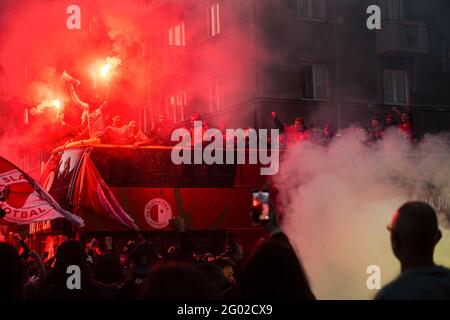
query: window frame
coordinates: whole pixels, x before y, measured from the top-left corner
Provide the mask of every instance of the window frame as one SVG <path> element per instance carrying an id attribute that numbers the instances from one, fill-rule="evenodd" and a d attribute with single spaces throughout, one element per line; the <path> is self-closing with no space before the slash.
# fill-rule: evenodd
<path id="1" fill-rule="evenodd" d="M 221 17 L 220 2 L 218 1 L 214 1 L 216 2 L 209 3 L 206 9 L 207 17 L 207 37 L 210 38 L 214 38 L 218 36 L 222 33 L 221 22 L 220 15 Z M 213 11 L 214 9 L 214 13 L 213 15 Z M 214 20 L 213 22 L 213 18 L 214 16 Z"/>
<path id="2" fill-rule="evenodd" d="M 313 101 L 330 101 L 330 82 L 329 65 L 325 63 L 305 62 L 300 62 L 298 66 L 298 74 L 297 78 L 298 80 L 298 87 L 299 95 L 302 100 Z M 302 89 L 302 66 L 312 66 L 312 80 L 313 98 L 308 98 L 303 96 Z M 325 97 L 318 98 L 317 95 L 316 68 L 319 66 L 325 67 L 325 90 L 326 92 Z"/>
<path id="3" fill-rule="evenodd" d="M 320 22 L 324 22 L 328 21 L 329 12 L 328 11 L 328 0 L 303 0 L 308 2 L 308 16 L 302 16 L 300 13 L 300 5 L 299 5 L 301 0 L 296 0 L 296 15 L 298 19 L 306 21 Z M 313 3 L 315 1 L 322 1 L 323 3 L 324 9 L 323 14 L 323 18 L 319 18 L 314 16 Z"/>
<path id="4" fill-rule="evenodd" d="M 182 21 L 178 23 L 173 25 L 171 25 L 168 29 L 168 38 L 167 40 L 168 46 L 173 47 L 185 47 L 186 45 L 186 38 L 185 23 L 186 22 Z M 179 28 L 179 34 L 177 38 L 177 35 L 177 28 Z"/>
<path id="5" fill-rule="evenodd" d="M 387 15 L 382 13 L 382 21 L 392 20 L 396 21 L 400 21 L 405 19 L 405 17 L 404 12 L 405 14 L 404 5 L 404 1 L 402 0 L 379 0 L 379 4 L 381 9 L 387 9 Z M 393 14 L 393 5 L 394 1 L 398 1 L 399 5 L 399 10 L 398 17 L 394 17 Z"/>
<path id="6" fill-rule="evenodd" d="M 399 69 L 391 69 L 382 69 L 382 81 L 383 103 L 386 105 L 402 106 L 410 104 L 410 77 L 408 71 Z M 398 90 L 394 75 L 399 75 L 397 74 L 402 74 L 405 76 L 404 79 L 405 86 L 404 90 L 405 94 L 405 102 L 399 102 L 398 95 Z M 392 96 L 392 102 L 386 100 L 386 92 L 385 81 L 386 83 L 385 75 L 389 72 L 391 76 Z"/>
<path id="7" fill-rule="evenodd" d="M 220 87 L 221 81 L 219 77 L 212 79 L 209 83 L 209 108 L 210 112 L 213 112 L 218 111 L 222 109 L 220 91 L 221 93 Z M 216 89 L 216 94 L 214 98 L 213 96 L 213 88 L 214 84 Z M 215 101 L 215 108 L 213 102 L 213 101 L 213 97 Z"/>
<path id="8" fill-rule="evenodd" d="M 168 96 L 167 103 L 167 107 L 166 114 L 170 115 L 173 119 L 173 123 L 181 122 L 185 120 L 186 120 L 187 95 L 186 92 L 179 92 Z M 180 111 L 176 109 L 180 107 Z M 172 102 L 172 100 L 175 100 L 175 103 Z M 180 115 L 180 117 L 177 116 Z"/>

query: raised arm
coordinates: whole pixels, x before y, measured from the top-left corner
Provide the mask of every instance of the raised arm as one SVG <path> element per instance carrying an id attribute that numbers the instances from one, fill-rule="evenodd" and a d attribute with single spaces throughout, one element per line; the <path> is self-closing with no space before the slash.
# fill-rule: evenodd
<path id="1" fill-rule="evenodd" d="M 104 107 L 105 108 L 109 103 L 110 93 L 110 85 L 111 84 L 107 83 L 106 88 L 107 88 L 106 90 L 106 94 L 104 102 L 100 105 L 99 109 L 102 111 Z"/>
<path id="2" fill-rule="evenodd" d="M 401 115 L 401 113 L 399 109 L 396 107 L 394 106 L 393 105 L 392 110 L 399 115 Z"/>
<path id="3" fill-rule="evenodd" d="M 277 127 L 280 131 L 280 133 L 283 133 L 285 130 L 285 123 L 281 120 L 276 112 L 272 112 L 272 116 Z"/>
<path id="4" fill-rule="evenodd" d="M 89 108 L 89 104 L 86 103 L 81 100 L 77 94 L 74 87 L 72 83 L 69 84 L 69 85 L 71 97 L 74 103 L 79 107 L 84 110 Z"/>

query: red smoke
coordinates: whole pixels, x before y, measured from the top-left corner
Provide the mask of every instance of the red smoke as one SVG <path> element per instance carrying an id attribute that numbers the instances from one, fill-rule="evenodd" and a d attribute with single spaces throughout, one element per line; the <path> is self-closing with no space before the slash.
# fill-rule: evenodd
<path id="1" fill-rule="evenodd" d="M 42 146 L 51 149 L 74 134 L 80 122 L 81 110 L 72 104 L 66 87 L 60 79 L 63 70 L 67 70 L 71 75 L 80 80 L 79 93 L 82 99 L 88 102 L 96 94 L 102 96 L 105 92 L 104 79 L 98 78 L 95 91 L 93 88 L 92 71 L 100 72 L 98 65 L 106 63 L 106 57 L 116 57 L 126 62 L 119 69 L 112 85 L 111 106 L 107 113 L 121 112 L 126 118 L 135 117 L 137 113 L 137 107 L 144 105 L 144 74 L 143 61 L 138 58 L 140 50 L 137 50 L 142 40 L 138 1 L 130 1 L 116 2 L 113 7 L 110 1 L 57 1 L 29 0 L 23 1 L 1 0 L 1 13 L 0 85 L 4 107 L 0 109 L 0 122 L 3 126 L 0 136 L 1 141 L 0 152 L 11 159 L 23 156 L 24 152 L 37 152 Z M 70 16 L 66 12 L 67 7 L 74 4 L 81 7 L 81 30 L 69 30 L 66 26 L 66 19 Z M 60 111 L 64 112 L 66 127 L 61 126 L 57 121 L 58 110 L 54 107 L 56 99 L 61 101 Z"/>
<path id="2" fill-rule="evenodd" d="M 0 123 L 8 122 L 0 132 L 0 140 L 3 135 L 0 152 L 14 162 L 12 153 L 38 153 L 43 145 L 48 150 L 65 141 L 75 133 L 80 123 L 81 111 L 72 103 L 66 85 L 59 79 L 63 70 L 81 81 L 78 92 L 82 100 L 88 102 L 97 94 L 101 96 L 105 94 L 105 81 L 100 75 L 93 90 L 92 70 L 99 73 L 108 56 L 120 59 L 122 64 L 117 68 L 113 81 L 107 116 L 119 113 L 124 121 L 138 119 L 140 108 L 148 108 L 150 118 L 156 118 L 159 112 L 166 109 L 170 95 L 184 93 L 187 97 L 185 120 L 193 112 L 205 113 L 215 111 L 210 109 L 211 81 L 218 78 L 220 82 L 219 99 L 222 108 L 250 100 L 255 93 L 255 55 L 259 55 L 259 63 L 269 57 L 262 48 L 256 48 L 255 31 L 251 24 L 252 10 L 251 2 L 243 1 L 224 2 L 221 17 L 222 33 L 215 39 L 207 39 L 206 12 L 197 6 L 189 5 L 186 10 L 164 10 L 150 16 L 146 15 L 142 0 L 111 1 L 106 0 L 56 1 L 44 0 L 1 0 L 0 86 L 6 107 L 0 110 Z M 168 47 L 168 28 L 186 20 L 186 47 Z M 81 8 L 81 30 L 70 30 L 66 27 L 67 7 L 75 4 Z M 247 116 L 240 110 L 238 116 L 223 117 L 217 124 L 223 127 L 243 126 L 235 123 Z M 171 61 L 168 66 L 177 72 L 169 77 L 153 77 L 160 71 L 159 58 Z M 64 127 L 57 120 L 58 113 L 51 105 L 53 100 L 60 100 L 64 119 L 68 126 Z M 23 124 L 17 134 L 11 134 L 10 122 Z M 167 55 L 162 57 L 157 54 L 164 49 Z M 27 108 L 28 124 L 23 125 Z"/>

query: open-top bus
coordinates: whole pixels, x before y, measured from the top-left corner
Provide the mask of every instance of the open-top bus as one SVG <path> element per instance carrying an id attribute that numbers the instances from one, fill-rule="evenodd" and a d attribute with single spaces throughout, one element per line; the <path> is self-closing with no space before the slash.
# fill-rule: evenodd
<path id="1" fill-rule="evenodd" d="M 129 146 L 107 145 L 94 142 L 77 142 L 54 150 L 41 176 L 40 183 L 55 199 L 63 208 L 81 216 L 85 221 L 85 228 L 76 231 L 65 221 L 56 220 L 51 222 L 30 225 L 30 232 L 36 245 L 51 234 L 79 236 L 85 239 L 95 237 L 112 236 L 116 239 L 133 238 L 137 233 L 124 225 L 81 201 L 84 178 L 83 163 L 89 159 L 122 208 L 134 221 L 141 233 L 147 233 L 170 238 L 170 229 L 169 220 L 177 215 L 184 219 L 187 228 L 205 249 L 211 248 L 224 238 L 227 230 L 233 231 L 236 238 L 248 246 L 265 233 L 263 229 L 253 224 L 249 214 L 253 189 L 270 188 L 270 180 L 260 174 L 260 164 L 189 164 L 175 165 L 171 160 L 172 147 L 153 146 L 136 148 Z M 216 243 L 210 243 L 211 239 L 216 239 Z"/>

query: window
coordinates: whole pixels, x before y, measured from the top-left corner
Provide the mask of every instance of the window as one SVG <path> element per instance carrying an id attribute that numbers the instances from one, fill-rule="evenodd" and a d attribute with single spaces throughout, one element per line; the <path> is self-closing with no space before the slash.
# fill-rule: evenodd
<path id="1" fill-rule="evenodd" d="M 209 37 L 213 37 L 221 33 L 220 26 L 220 10 L 219 3 L 215 3 L 208 8 L 208 33 Z"/>
<path id="2" fill-rule="evenodd" d="M 326 0 L 297 0 L 297 13 L 298 17 L 307 19 L 322 20 L 326 20 Z"/>
<path id="3" fill-rule="evenodd" d="M 210 112 L 213 112 L 221 109 L 220 101 L 220 83 L 219 79 L 214 79 L 210 84 L 210 89 L 209 87 L 210 95 Z"/>
<path id="4" fill-rule="evenodd" d="M 328 68 L 326 65 L 316 64 L 300 64 L 300 96 L 304 99 L 319 100 L 328 99 Z"/>
<path id="5" fill-rule="evenodd" d="M 187 105 L 187 98 L 185 93 L 181 93 L 169 97 L 167 114 L 172 115 L 174 123 L 176 123 L 185 120 L 185 108 Z"/>
<path id="6" fill-rule="evenodd" d="M 382 16 L 382 20 L 388 20 L 390 19 L 395 20 L 399 20 L 403 18 L 403 0 L 381 0 L 380 3 L 381 12 Z"/>
<path id="7" fill-rule="evenodd" d="M 392 70 L 384 70 L 383 73 L 384 100 L 384 103 L 388 104 L 401 105 L 407 104 L 409 101 L 408 78 L 406 71 Z"/>
<path id="8" fill-rule="evenodd" d="M 169 41 L 169 45 L 172 46 L 184 46 L 186 45 L 185 38 L 185 23 L 183 22 L 179 24 L 171 27 L 168 31 Z"/>

